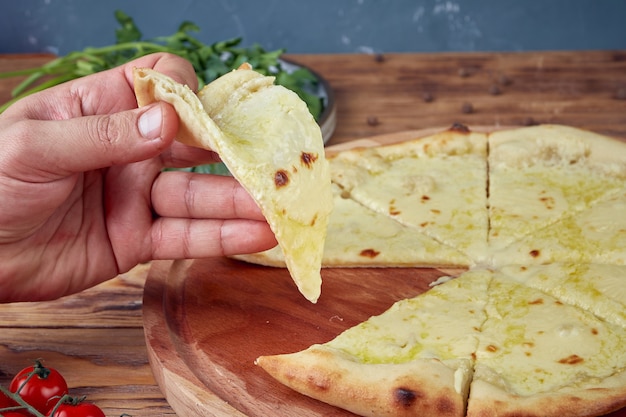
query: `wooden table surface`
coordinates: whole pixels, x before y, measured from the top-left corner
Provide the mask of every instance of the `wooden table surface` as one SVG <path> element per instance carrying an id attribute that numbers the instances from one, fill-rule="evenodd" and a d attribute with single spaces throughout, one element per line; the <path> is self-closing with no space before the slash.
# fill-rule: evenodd
<path id="1" fill-rule="evenodd" d="M 626 51 L 586 51 L 578 52 L 392 54 L 380 56 L 366 55 L 289 55 L 292 60 L 308 66 L 327 79 L 333 90 L 337 106 L 337 128 L 330 144 L 386 133 L 434 127 L 446 127 L 456 122 L 472 125 L 491 126 L 525 125 L 539 123 L 561 123 L 590 129 L 626 140 Z M 150 265 L 140 265 L 132 271 L 92 289 L 51 302 L 0 304 L 0 384 L 7 385 L 12 375 L 39 357 L 49 365 L 57 368 L 67 377 L 72 393 L 86 396 L 102 407 L 108 416 L 118 416 L 124 413 L 134 416 L 161 416 L 174 414 L 155 383 L 147 358 L 142 322 L 143 283 Z M 0 72 L 37 66 L 49 60 L 49 56 L 18 55 L 0 56 Z M 0 102 L 5 102 L 18 79 L 0 79 Z"/>

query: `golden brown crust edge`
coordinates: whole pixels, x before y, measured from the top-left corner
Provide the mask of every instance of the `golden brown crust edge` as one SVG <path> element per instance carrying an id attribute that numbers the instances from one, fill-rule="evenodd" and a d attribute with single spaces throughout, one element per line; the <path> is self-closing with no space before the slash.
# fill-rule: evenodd
<path id="1" fill-rule="evenodd" d="M 626 369 L 594 385 L 577 388 L 565 388 L 555 391 L 524 397 L 511 394 L 483 380 L 473 380 L 471 386 L 471 394 L 469 399 L 467 417 L 538 417 L 551 416 L 584 417 L 601 416 L 620 409 L 626 406 Z"/>
<path id="2" fill-rule="evenodd" d="M 465 393 L 455 391 L 455 370 L 434 359 L 424 359 L 402 364 L 361 364 L 338 352 L 315 344 L 307 350 L 293 354 L 262 356 L 255 362 L 279 382 L 305 395 L 363 416 L 380 417 L 426 416 L 430 415 L 437 416 L 461 417 L 465 415 Z"/>

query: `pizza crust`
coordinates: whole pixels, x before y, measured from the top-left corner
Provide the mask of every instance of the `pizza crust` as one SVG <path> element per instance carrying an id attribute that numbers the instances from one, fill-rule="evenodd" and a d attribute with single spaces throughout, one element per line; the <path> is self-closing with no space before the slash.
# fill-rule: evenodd
<path id="1" fill-rule="evenodd" d="M 280 382 L 303 394 L 350 411 L 363 416 L 379 417 L 428 415 L 437 416 L 465 416 L 465 401 L 471 368 L 463 361 L 444 363 L 436 359 L 420 359 L 400 364 L 364 364 L 344 353 L 319 345 L 314 345 L 305 351 L 294 354 L 259 357 L 256 363 Z"/>
<path id="2" fill-rule="evenodd" d="M 497 386 L 477 377 L 472 381 L 471 390 L 471 400 L 468 406 L 467 417 L 475 417 L 540 416 L 558 416 L 577 417 L 600 416 L 620 409 L 626 405 L 626 369 L 616 374 L 603 379 L 592 386 L 577 388 L 565 388 L 555 391 L 528 396 L 521 396 L 510 393 Z"/>

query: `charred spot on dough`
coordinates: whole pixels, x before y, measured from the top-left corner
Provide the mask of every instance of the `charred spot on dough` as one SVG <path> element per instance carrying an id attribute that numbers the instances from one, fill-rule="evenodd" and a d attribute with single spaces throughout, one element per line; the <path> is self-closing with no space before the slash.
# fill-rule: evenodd
<path id="1" fill-rule="evenodd" d="M 274 181 L 277 189 L 285 186 L 288 185 L 289 181 L 289 175 L 287 171 L 281 169 L 281 170 L 276 171 L 274 178 Z"/>
<path id="2" fill-rule="evenodd" d="M 532 305 L 539 305 L 544 303 L 543 299 L 541 298 L 540 298 L 533 300 L 529 301 L 529 304 Z"/>
<path id="3" fill-rule="evenodd" d="M 529 255 L 534 258 L 536 258 L 540 256 L 540 251 L 536 249 L 529 251 Z"/>
<path id="4" fill-rule="evenodd" d="M 314 226 L 316 222 L 318 217 L 317 212 L 314 217 L 312 219 L 310 223 L 310 226 Z"/>
<path id="5" fill-rule="evenodd" d="M 571 365 L 575 365 L 584 362 L 584 359 L 579 356 L 575 354 L 573 354 L 565 358 L 559 360 L 558 363 L 563 364 Z"/>
<path id="6" fill-rule="evenodd" d="M 320 379 L 318 378 L 308 377 L 307 380 L 308 385 L 314 389 L 316 391 L 328 391 L 331 387 L 332 384 L 328 377 L 324 377 Z M 294 378 L 292 379 L 296 379 L 298 378 Z"/>
<path id="7" fill-rule="evenodd" d="M 468 134 L 471 132 L 469 128 L 465 125 L 457 122 L 458 123 L 454 123 L 449 129 L 449 131 L 454 132 L 466 134 Z"/>
<path id="8" fill-rule="evenodd" d="M 403 408 L 410 408 L 416 401 L 421 395 L 421 394 L 411 389 L 402 387 L 397 387 L 399 388 L 394 389 L 393 396 L 394 394 L 394 402 Z"/>
<path id="9" fill-rule="evenodd" d="M 451 415 L 455 414 L 456 410 L 457 410 L 453 401 L 449 398 L 445 396 L 437 398 L 436 404 L 436 408 L 440 415 Z"/>
<path id="10" fill-rule="evenodd" d="M 315 162 L 318 158 L 318 156 L 307 152 L 302 152 L 300 158 L 302 165 L 306 166 L 307 168 L 311 168 L 311 167 Z"/>
<path id="11" fill-rule="evenodd" d="M 490 352 L 494 352 L 498 351 L 498 347 L 490 344 L 486 348 L 486 350 Z"/>
<path id="12" fill-rule="evenodd" d="M 359 255 L 363 257 L 371 258 L 372 259 L 376 257 L 380 254 L 380 252 L 375 250 L 376 249 L 369 248 L 361 251 Z"/>
<path id="13" fill-rule="evenodd" d="M 555 200 L 553 197 L 547 196 L 549 197 L 541 197 L 539 200 L 544 204 L 546 208 L 550 210 L 554 208 L 556 204 L 555 205 Z"/>
<path id="14" fill-rule="evenodd" d="M 430 197 L 427 195 L 422 195 L 421 197 L 421 201 L 422 203 L 426 202 L 430 200 Z"/>

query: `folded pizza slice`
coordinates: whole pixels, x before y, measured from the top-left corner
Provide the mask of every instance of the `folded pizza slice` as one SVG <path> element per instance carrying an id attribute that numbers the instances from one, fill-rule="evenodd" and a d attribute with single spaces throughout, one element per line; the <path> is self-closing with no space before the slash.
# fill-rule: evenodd
<path id="1" fill-rule="evenodd" d="M 554 125 L 542 125 L 530 127 L 492 132 L 488 137 L 489 151 L 489 213 L 490 225 L 489 238 L 490 246 L 495 250 L 505 247 L 516 241 L 532 235 L 537 231 L 576 213 L 584 210 L 622 190 L 626 179 L 626 144 L 617 140 L 576 128 Z"/>
<path id="2" fill-rule="evenodd" d="M 134 72 L 135 93 L 140 106 L 157 101 L 168 102 L 174 106 L 180 118 L 180 126 L 177 139 L 186 144 L 211 150 L 217 153 L 231 173 L 247 190 L 260 207 L 274 233 L 285 258 L 288 269 L 302 294 L 312 302 L 316 302 L 321 290 L 321 261 L 328 219 L 332 208 L 331 182 L 320 129 L 304 103 L 295 93 L 274 83 L 274 78 L 262 75 L 245 66 L 223 76 L 205 86 L 197 95 L 187 87 L 151 69 L 137 68 Z"/>
<path id="3" fill-rule="evenodd" d="M 515 265 L 504 267 L 499 271 L 513 280 L 546 293 L 563 303 L 573 305 L 590 312 L 608 322 L 626 328 L 626 266 L 622 265 L 602 264 L 582 264 L 575 262 L 570 263 L 555 263 L 544 265 Z"/>
<path id="4" fill-rule="evenodd" d="M 619 192 L 601 201 L 582 211 L 577 212 L 533 233 L 492 254 L 493 264 L 497 266 L 516 264 L 520 265 L 545 264 L 558 262 L 569 263 L 586 263 L 626 265 L 626 206 L 626 185 Z"/>
<path id="5" fill-rule="evenodd" d="M 623 407 L 626 403 L 626 329 L 609 323 L 582 309 L 564 303 L 545 293 L 513 281 L 496 272 L 489 288 L 486 321 L 482 327 L 468 403 L 468 417 L 511 416 L 566 416 L 570 417 L 600 415 Z"/>
<path id="6" fill-rule="evenodd" d="M 351 199 L 343 195 L 342 190 L 333 183 L 333 210 L 330 216 L 322 261 L 322 267 L 468 267 L 472 261 L 464 254 L 435 240 L 393 220 L 377 212 L 368 209 Z M 284 256 L 278 247 L 260 253 L 245 255 L 238 255 L 233 258 L 264 265 L 279 267 L 285 267 Z"/>
<path id="7" fill-rule="evenodd" d="M 469 385 L 472 373 L 474 353 L 477 347 L 480 328 L 485 319 L 484 311 L 487 291 L 491 275 L 488 271 L 477 270 L 465 273 L 461 277 L 447 281 L 414 298 L 399 301 L 387 311 L 345 331 L 334 339 L 324 344 L 317 344 L 297 353 L 258 357 L 256 363 L 280 382 L 305 395 L 364 416 L 464 416 Z"/>
<path id="8" fill-rule="evenodd" d="M 346 195 L 366 207 L 392 219 L 463 253 L 475 263 L 480 263 L 485 256 L 488 228 L 486 189 L 487 183 L 486 134 L 470 132 L 465 126 L 455 125 L 451 129 L 426 137 L 391 145 L 342 151 L 329 157 L 332 181 L 340 186 Z"/>

